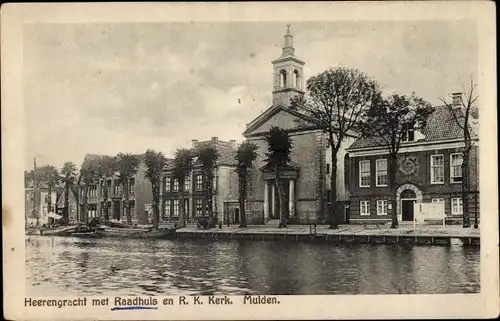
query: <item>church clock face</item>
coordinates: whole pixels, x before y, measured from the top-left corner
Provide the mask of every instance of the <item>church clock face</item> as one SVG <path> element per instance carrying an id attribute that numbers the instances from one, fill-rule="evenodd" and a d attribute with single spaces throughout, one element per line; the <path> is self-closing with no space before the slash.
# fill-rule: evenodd
<path id="1" fill-rule="evenodd" d="M 418 167 L 417 162 L 415 157 L 409 158 L 411 157 L 405 157 L 400 163 L 399 170 L 405 175 L 412 175 L 416 173 Z"/>

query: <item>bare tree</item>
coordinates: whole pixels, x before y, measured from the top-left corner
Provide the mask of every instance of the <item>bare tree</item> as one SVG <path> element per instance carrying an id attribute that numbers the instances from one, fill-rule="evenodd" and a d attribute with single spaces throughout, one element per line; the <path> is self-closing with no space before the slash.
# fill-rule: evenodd
<path id="1" fill-rule="evenodd" d="M 464 94 L 460 93 L 453 94 L 453 98 L 451 103 L 443 98 L 440 99 L 449 110 L 450 117 L 449 121 L 453 121 L 461 130 L 464 145 L 463 149 L 461 171 L 462 171 L 461 194 L 463 209 L 463 228 L 470 227 L 469 206 L 469 196 L 471 192 L 470 187 L 469 173 L 470 169 L 470 156 L 472 148 L 474 145 L 474 138 L 476 134 L 474 127 L 474 122 L 478 117 L 478 109 L 475 103 L 477 102 L 478 97 L 475 92 L 477 86 L 471 77 L 469 87 L 465 90 Z M 476 217 L 474 227 L 478 228 Z"/>

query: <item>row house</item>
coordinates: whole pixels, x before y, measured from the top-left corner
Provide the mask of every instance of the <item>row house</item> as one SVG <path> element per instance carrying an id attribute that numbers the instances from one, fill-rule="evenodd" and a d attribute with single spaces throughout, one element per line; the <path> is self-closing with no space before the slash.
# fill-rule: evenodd
<path id="1" fill-rule="evenodd" d="M 152 203 L 152 195 L 151 184 L 148 180 L 144 178 L 145 169 L 144 158 L 144 154 L 135 155 L 140 161 L 137 172 L 129 180 L 129 205 L 131 210 L 132 220 L 133 224 L 148 224 L 148 214 L 146 210 L 148 204 Z M 109 217 L 112 221 L 127 222 L 126 212 L 123 210 L 125 201 L 123 187 L 118 178 L 118 173 L 110 177 L 106 178 L 103 183 L 107 188 L 108 192 L 107 206 Z M 104 187 L 103 189 L 97 180 L 95 183 L 89 186 L 87 203 L 88 215 L 89 219 L 96 217 L 103 217 L 105 213 Z M 86 159 L 96 160 L 103 156 L 92 154 L 86 154 Z M 82 200 L 83 192 L 81 189 L 79 212 L 81 214 L 83 207 Z"/>
<path id="2" fill-rule="evenodd" d="M 207 145 L 215 146 L 219 154 L 214 171 L 214 176 L 212 189 L 214 194 L 212 202 L 214 215 L 220 222 L 239 223 L 238 190 L 238 181 L 236 171 L 236 142 L 233 140 L 227 142 L 220 140 L 216 137 L 212 137 L 211 140 L 205 141 L 192 140 L 192 151 L 195 153 L 200 148 Z M 195 157 L 193 165 L 193 169 L 189 176 L 185 181 L 183 186 L 179 186 L 179 181 L 173 177 L 173 160 L 169 159 L 165 170 L 162 177 L 161 200 L 161 221 L 175 221 L 179 219 L 182 187 L 184 194 L 184 205 L 187 222 L 193 222 L 200 218 L 208 216 L 208 205 L 205 196 L 205 178 L 201 170 L 201 164 Z"/>
<path id="3" fill-rule="evenodd" d="M 398 221 L 414 221 L 414 203 L 442 203 L 448 220 L 459 222 L 463 219 L 462 188 L 462 164 L 464 143 L 462 130 L 455 121 L 451 112 L 447 106 L 437 106 L 427 120 L 426 126 L 419 131 L 409 129 L 404 137 L 397 159 L 397 173 L 395 182 L 389 182 L 389 162 L 388 153 L 384 145 L 375 138 L 358 138 L 348 149 L 348 159 L 350 170 L 349 187 L 350 193 L 349 219 L 351 223 L 357 223 L 371 221 L 391 221 L 391 211 L 389 203 L 392 198 L 390 189 L 392 184 L 397 184 L 396 199 Z M 469 213 L 479 212 L 478 136 L 474 134 L 473 139 L 474 143 L 470 155 L 469 178 L 470 189 L 469 200 Z M 456 112 L 461 112 L 459 92 L 454 97 L 453 107 Z M 477 132 L 475 123 L 471 123 L 474 132 Z"/>

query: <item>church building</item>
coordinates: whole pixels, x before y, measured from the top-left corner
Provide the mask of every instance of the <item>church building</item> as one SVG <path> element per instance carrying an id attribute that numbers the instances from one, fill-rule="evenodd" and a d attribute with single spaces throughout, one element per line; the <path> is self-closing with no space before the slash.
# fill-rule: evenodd
<path id="1" fill-rule="evenodd" d="M 304 77 L 304 68 L 305 62 L 296 57 L 293 39 L 289 25 L 284 38 L 284 43 L 281 56 L 272 62 L 273 76 L 272 105 L 259 115 L 246 126 L 243 136 L 258 147 L 258 156 L 251 171 L 247 199 L 247 219 L 249 224 L 278 224 L 280 210 L 279 197 L 275 187 L 275 175 L 273 170 L 266 167 L 267 142 L 264 137 L 271 127 L 276 126 L 287 130 L 292 141 L 291 163 L 285 172 L 281 173 L 281 178 L 286 181 L 284 212 L 287 216 L 289 224 L 305 224 L 312 220 L 325 220 L 330 205 L 329 200 L 330 173 L 331 163 L 326 134 L 314 127 L 307 116 L 290 106 L 290 101 L 293 96 L 305 94 Z M 349 198 L 344 177 L 344 160 L 345 150 L 355 139 L 350 137 L 344 141 L 338 156 L 337 191 L 337 216 L 340 222 L 344 222 L 344 204 Z"/>

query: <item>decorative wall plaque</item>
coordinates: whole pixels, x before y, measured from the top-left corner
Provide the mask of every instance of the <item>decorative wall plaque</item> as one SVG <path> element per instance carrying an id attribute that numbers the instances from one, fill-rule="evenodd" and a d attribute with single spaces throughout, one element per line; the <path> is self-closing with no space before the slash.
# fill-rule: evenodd
<path id="1" fill-rule="evenodd" d="M 407 176 L 416 174 L 416 173 L 418 169 L 418 164 L 417 157 L 415 156 L 406 156 L 400 161 L 399 168 L 400 172 Z"/>

